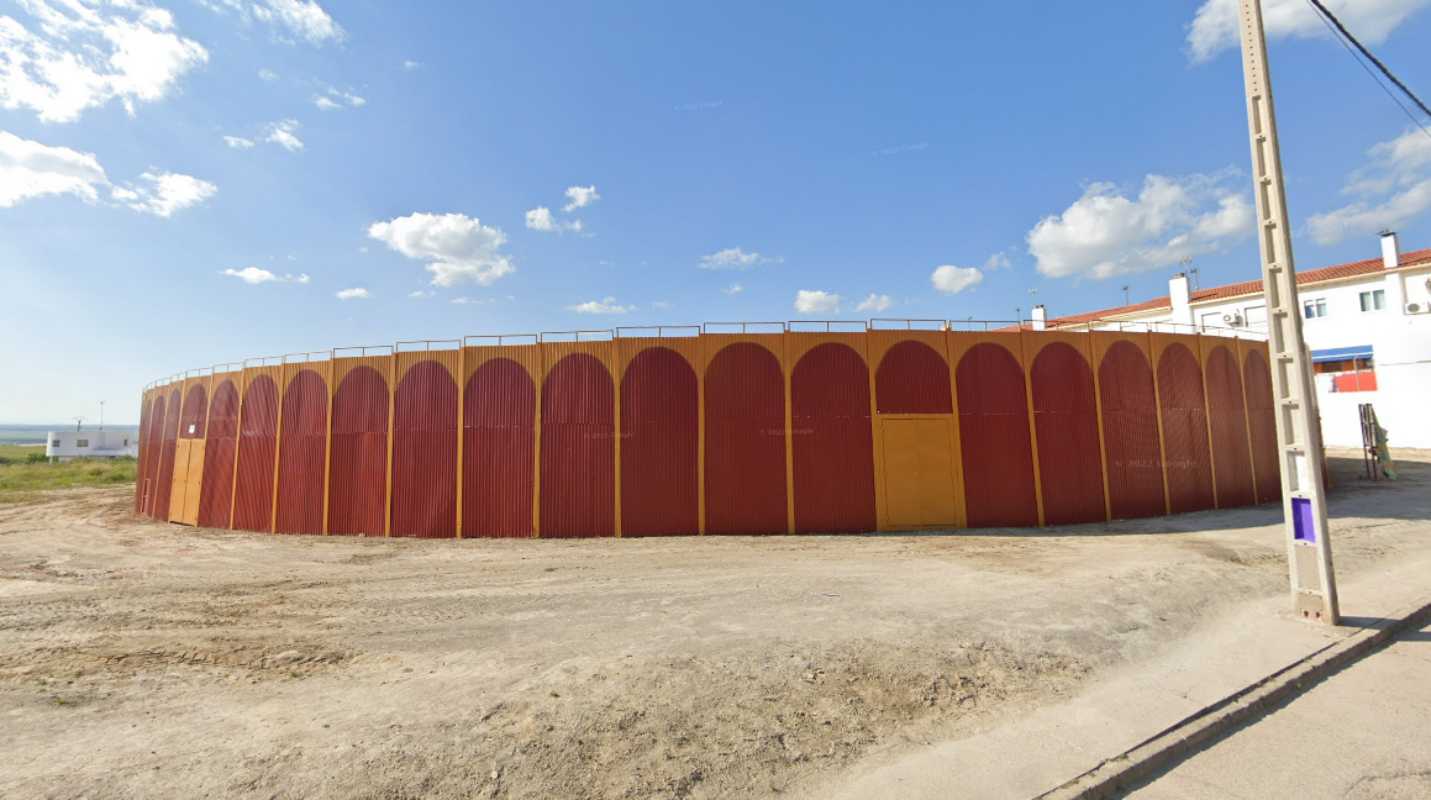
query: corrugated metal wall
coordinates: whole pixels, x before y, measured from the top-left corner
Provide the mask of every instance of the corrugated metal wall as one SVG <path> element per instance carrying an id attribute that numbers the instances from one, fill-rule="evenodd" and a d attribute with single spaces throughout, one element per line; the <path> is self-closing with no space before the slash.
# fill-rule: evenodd
<path id="1" fill-rule="evenodd" d="M 695 366 L 699 361 L 698 339 L 641 339 L 621 340 L 621 350 L 635 352 L 623 372 L 620 397 L 621 421 L 620 440 L 621 530 L 623 536 L 643 536 L 699 533 L 699 446 L 700 436 L 699 383 Z"/>
<path id="2" fill-rule="evenodd" d="M 237 445 L 239 397 L 235 381 L 242 377 L 236 373 L 214 376 L 216 386 L 209 410 L 198 521 L 199 525 L 211 527 L 228 527 L 231 523 L 233 472 Z"/>
<path id="3" fill-rule="evenodd" d="M 615 394 L 610 365 L 615 352 L 612 342 L 543 344 L 547 373 L 543 382 L 541 404 L 540 485 L 540 536 L 555 538 L 614 536 L 616 532 L 615 485 Z"/>
<path id="4" fill-rule="evenodd" d="M 1233 354 L 1226 345 L 1204 343 L 1204 363 L 1211 429 L 1211 447 L 1215 464 L 1214 474 L 1219 508 L 1253 504 L 1255 498 L 1241 370 Z"/>
<path id="5" fill-rule="evenodd" d="M 824 335 L 816 334 L 790 334 L 789 345 L 794 366 L 790 375 L 792 448 L 795 532 L 862 532 L 876 528 L 876 509 L 870 387 L 870 374 L 863 357 L 864 337 L 859 334 Z"/>
<path id="6" fill-rule="evenodd" d="M 151 422 L 151 414 L 153 410 L 153 396 L 147 389 L 142 395 L 140 425 L 137 434 L 137 441 L 139 448 L 136 470 L 136 476 L 133 510 L 135 514 L 143 514 L 143 505 L 147 474 L 145 469 L 148 452 L 148 438 Z"/>
<path id="7" fill-rule="evenodd" d="M 809 532 L 1059 524 L 1245 504 L 1277 498 L 1276 440 L 1265 344 L 1204 337 L 1145 333 L 981 332 L 887 329 L 862 333 L 803 332 L 642 336 L 481 346 L 421 342 L 423 350 L 344 358 L 302 356 L 155 386 L 144 393 L 136 509 L 159 519 L 170 518 L 171 488 L 183 479 L 184 501 L 176 519 L 256 531 L 443 537 L 546 537 Z M 176 442 L 182 437 L 190 474 L 176 473 Z"/>
<path id="8" fill-rule="evenodd" d="M 1029 410 L 1024 372 L 1021 362 L 1019 333 L 1007 334 L 951 334 L 951 361 L 957 358 L 955 372 L 967 519 L 969 527 L 1033 526 L 1039 523 L 1038 507 L 1029 424 Z"/>
<path id="9" fill-rule="evenodd" d="M 324 483 L 329 399 L 325 377 L 314 368 L 291 364 L 285 366 L 286 385 L 282 401 L 276 500 L 275 533 L 323 533 Z M 318 368 L 326 371 L 329 364 Z"/>
<path id="10" fill-rule="evenodd" d="M 1045 524 L 1062 524 L 1100 521 L 1106 519 L 1096 394 L 1093 373 L 1085 353 L 1076 348 L 1077 340 L 1047 340 L 1064 336 L 1055 333 L 1025 334 L 1025 347 L 1031 357 L 1030 377 Z"/>
<path id="11" fill-rule="evenodd" d="M 1170 511 L 1178 513 L 1215 508 L 1216 504 L 1206 417 L 1206 401 L 1198 358 L 1187 345 L 1170 336 L 1160 334 L 1157 374 L 1162 419 L 1165 462 Z"/>
<path id="12" fill-rule="evenodd" d="M 788 512 L 785 384 L 782 366 L 783 336 L 771 334 L 760 337 L 711 336 L 706 343 L 708 362 L 704 376 L 706 533 L 720 534 L 769 534 L 786 532 L 789 522 Z"/>
<path id="13" fill-rule="evenodd" d="M 154 519 L 167 520 L 169 514 L 179 426 L 183 416 L 181 406 L 181 386 L 174 386 L 169 392 L 165 407 L 174 410 L 167 417 L 163 426 L 158 468 L 151 491 L 153 498 L 151 505 L 150 514 Z"/>
<path id="14" fill-rule="evenodd" d="M 430 538 L 456 537 L 457 528 L 457 485 L 459 396 L 455 376 L 459 369 L 460 351 L 444 351 L 397 353 L 398 379 L 394 402 L 392 477 L 391 535 Z"/>
<path id="15" fill-rule="evenodd" d="M 1253 460 L 1253 468 L 1257 502 L 1271 502 L 1281 498 L 1280 471 L 1272 383 L 1267 359 L 1258 350 L 1250 349 L 1244 355 L 1244 387 L 1247 400 L 1247 415 Z"/>
<path id="16" fill-rule="evenodd" d="M 277 446 L 279 395 L 277 380 L 280 376 L 276 368 L 261 367 L 245 369 L 243 394 L 240 410 L 238 458 L 236 469 L 233 508 L 233 528 L 267 533 L 272 530 L 272 510 L 275 458 Z"/>
<path id="17" fill-rule="evenodd" d="M 391 357 L 359 357 L 335 359 L 333 366 L 337 388 L 333 401 L 328 499 L 328 532 L 333 534 L 382 536 L 386 529 L 389 413 L 390 399 L 387 377 L 391 366 Z"/>
<path id="18" fill-rule="evenodd" d="M 541 372 L 541 354 L 538 347 L 468 347 L 466 361 L 473 371 L 465 384 L 463 418 L 463 537 L 529 537 L 534 533 L 537 392 L 535 378 Z"/>
<path id="19" fill-rule="evenodd" d="M 1109 495 L 1110 511 L 1113 518 L 1128 518 L 1154 516 L 1167 513 L 1155 384 L 1147 350 L 1147 335 L 1141 335 L 1136 339 L 1109 334 L 1095 334 L 1095 343 L 1103 344 L 1103 354 L 1098 371 Z"/>

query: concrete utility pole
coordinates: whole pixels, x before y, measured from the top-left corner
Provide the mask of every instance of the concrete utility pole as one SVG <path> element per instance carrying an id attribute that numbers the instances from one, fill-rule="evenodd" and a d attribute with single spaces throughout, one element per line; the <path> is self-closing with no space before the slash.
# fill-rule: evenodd
<path id="1" fill-rule="evenodd" d="M 1335 625 L 1340 617 L 1327 522 L 1321 434 L 1315 412 L 1315 386 L 1302 335 L 1302 326 L 1263 23 L 1261 0 L 1239 0 L 1241 37 L 1262 270 L 1268 318 L 1269 345 L 1288 556 L 1294 611 L 1304 617 Z"/>

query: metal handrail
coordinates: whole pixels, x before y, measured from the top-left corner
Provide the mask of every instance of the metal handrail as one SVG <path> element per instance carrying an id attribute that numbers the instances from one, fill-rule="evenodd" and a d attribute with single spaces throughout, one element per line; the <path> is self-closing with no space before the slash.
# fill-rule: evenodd
<path id="1" fill-rule="evenodd" d="M 619 326 L 614 329 L 616 338 L 692 338 L 688 335 L 667 337 L 665 332 L 669 330 L 674 331 L 695 331 L 694 336 L 698 336 L 702 333 L 700 325 L 684 324 L 665 324 L 650 326 Z M 625 332 L 630 331 L 656 331 L 656 337 L 629 336 Z"/>

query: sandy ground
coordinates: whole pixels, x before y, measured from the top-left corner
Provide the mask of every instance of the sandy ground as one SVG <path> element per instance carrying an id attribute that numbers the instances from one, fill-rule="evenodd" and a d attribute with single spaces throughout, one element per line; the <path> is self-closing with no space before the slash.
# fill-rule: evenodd
<path id="1" fill-rule="evenodd" d="M 5 741 L 0 797 L 776 797 L 829 779 L 872 753 L 897 753 L 1063 699 L 1103 672 L 1150 658 L 1232 608 L 1284 592 L 1286 577 L 1278 506 L 1101 525 L 955 535 L 664 539 L 613 541 L 417 541 L 249 535 L 135 521 L 125 490 L 53 493 L 34 505 L 0 508 L 0 709 Z M 1354 478 L 1360 461 L 1334 461 L 1341 483 L 1332 501 L 1338 570 L 1347 575 L 1431 546 L 1431 454 L 1402 454 L 1402 482 L 1367 484 Z"/>

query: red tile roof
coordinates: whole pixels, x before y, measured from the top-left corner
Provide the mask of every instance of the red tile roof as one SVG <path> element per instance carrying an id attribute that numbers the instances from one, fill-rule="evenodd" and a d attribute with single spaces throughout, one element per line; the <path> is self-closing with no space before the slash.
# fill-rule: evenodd
<path id="1" fill-rule="evenodd" d="M 1300 286 L 1338 280 L 1386 271 L 1383 266 L 1382 258 L 1370 259 L 1297 272 L 1297 285 Z M 1050 319 L 1048 325 L 1064 325 L 1121 316 L 1140 312 L 1172 308 L 1169 297 L 1165 296 L 1142 302 Z M 1196 303 L 1262 293 L 1263 282 L 1258 279 L 1197 290 L 1191 293 L 1191 302 Z M 1431 262 L 1431 248 L 1401 254 L 1399 269 L 1424 266 Z"/>

